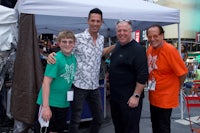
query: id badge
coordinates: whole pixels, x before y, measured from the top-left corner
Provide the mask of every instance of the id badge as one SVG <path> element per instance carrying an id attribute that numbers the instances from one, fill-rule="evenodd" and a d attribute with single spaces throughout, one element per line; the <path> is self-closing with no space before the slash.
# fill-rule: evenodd
<path id="1" fill-rule="evenodd" d="M 155 91 L 156 81 L 154 80 L 149 80 L 148 83 L 148 90 Z"/>
<path id="2" fill-rule="evenodd" d="M 67 101 L 73 101 L 74 91 L 72 90 L 68 91 L 67 92 Z"/>

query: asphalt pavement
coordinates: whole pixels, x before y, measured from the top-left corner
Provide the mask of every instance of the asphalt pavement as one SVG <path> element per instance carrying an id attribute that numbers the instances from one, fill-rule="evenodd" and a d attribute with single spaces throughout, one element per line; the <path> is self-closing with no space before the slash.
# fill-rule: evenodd
<path id="1" fill-rule="evenodd" d="M 183 118 L 181 118 L 181 112 L 180 107 L 173 109 L 171 120 L 171 133 L 191 133 L 189 122 L 187 119 L 188 117 L 187 107 L 186 109 L 185 104 L 184 102 L 183 111 Z M 144 99 L 142 112 L 140 124 L 140 133 L 152 133 L 151 125 L 150 116 L 149 104 L 147 90 L 145 93 L 145 97 Z M 105 117 L 104 122 L 101 128 L 100 133 L 114 133 L 114 128 L 110 114 L 109 102 L 107 102 L 106 111 L 107 109 L 106 115 L 106 119 Z M 192 124 L 193 128 L 194 127 L 200 128 L 200 119 L 198 120 L 197 120 L 200 115 L 200 108 L 191 108 L 190 115 L 191 113 L 192 120 L 197 124 Z M 86 123 L 84 127 L 83 125 L 81 128 L 81 133 L 88 133 L 89 127 Z"/>

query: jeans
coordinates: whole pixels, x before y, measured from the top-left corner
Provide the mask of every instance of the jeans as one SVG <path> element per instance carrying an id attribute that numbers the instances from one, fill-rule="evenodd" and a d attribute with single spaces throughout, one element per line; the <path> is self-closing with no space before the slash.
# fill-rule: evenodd
<path id="1" fill-rule="evenodd" d="M 86 90 L 75 87 L 74 88 L 74 99 L 71 105 L 71 118 L 69 128 L 69 133 L 78 133 L 82 110 L 83 110 L 83 106 L 85 101 L 86 100 L 89 106 L 92 116 L 93 119 L 90 128 L 90 132 L 88 133 L 99 133 L 100 127 L 103 121 L 103 113 L 101 101 L 100 91 L 99 89 L 91 90 Z"/>

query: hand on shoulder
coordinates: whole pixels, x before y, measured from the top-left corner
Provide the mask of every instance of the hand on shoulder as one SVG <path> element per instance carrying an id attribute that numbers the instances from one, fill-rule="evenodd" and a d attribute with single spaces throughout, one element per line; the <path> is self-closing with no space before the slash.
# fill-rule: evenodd
<path id="1" fill-rule="evenodd" d="M 54 52 L 53 52 L 49 54 L 47 59 L 47 63 L 50 64 L 55 64 L 56 63 L 56 59 L 53 57 L 57 54 Z"/>

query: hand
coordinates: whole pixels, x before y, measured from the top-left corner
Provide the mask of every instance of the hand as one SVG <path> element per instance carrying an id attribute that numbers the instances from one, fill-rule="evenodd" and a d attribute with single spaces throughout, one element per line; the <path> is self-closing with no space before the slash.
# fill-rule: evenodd
<path id="1" fill-rule="evenodd" d="M 42 117 L 45 121 L 49 121 L 51 118 L 52 117 L 52 113 L 50 107 L 49 106 L 47 107 L 42 107 Z"/>
<path id="2" fill-rule="evenodd" d="M 55 64 L 56 63 L 56 59 L 53 57 L 57 54 L 54 52 L 52 52 L 52 53 L 48 55 L 47 62 L 49 64 Z"/>
<path id="3" fill-rule="evenodd" d="M 134 97 L 136 96 L 131 96 L 128 101 L 127 103 L 129 106 L 129 107 L 133 108 L 137 107 L 139 102 L 139 98 Z"/>

